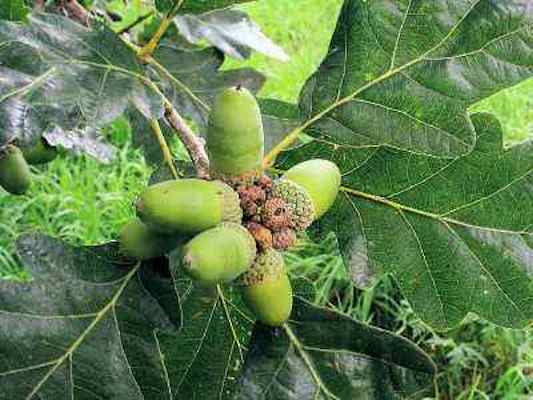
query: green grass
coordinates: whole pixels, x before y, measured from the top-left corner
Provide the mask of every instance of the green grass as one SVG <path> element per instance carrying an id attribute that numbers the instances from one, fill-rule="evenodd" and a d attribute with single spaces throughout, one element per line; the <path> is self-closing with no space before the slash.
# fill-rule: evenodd
<path id="1" fill-rule="evenodd" d="M 393 281 L 385 277 L 372 291 L 362 292 L 348 283 L 342 262 L 335 252 L 334 240 L 330 238 L 318 244 L 302 240 L 295 250 L 286 256 L 293 275 L 312 274 L 318 291 L 316 301 L 333 307 L 364 322 L 375 323 L 385 315 L 390 317 L 389 328 L 416 341 L 435 358 L 439 366 L 439 399 L 524 399 L 533 397 L 533 334 L 499 328 L 474 318 L 449 333 L 435 332 L 423 324 L 399 294 Z M 122 225 L 133 216 L 133 201 L 145 184 L 151 172 L 139 152 L 130 148 L 128 131 L 123 124 L 116 124 L 110 135 L 112 140 L 121 149 L 116 162 L 109 166 L 103 166 L 86 157 L 61 157 L 47 166 L 34 170 L 34 184 L 28 195 L 16 197 L 0 192 L 0 275 L 11 278 L 25 278 L 12 255 L 14 239 L 23 232 L 36 230 L 79 244 L 95 244 L 115 238 Z M 270 37 L 282 46 L 291 57 L 289 62 L 283 63 L 258 55 L 245 62 L 227 61 L 225 68 L 252 66 L 266 75 L 268 80 L 260 95 L 296 102 L 301 86 L 318 65 L 326 52 L 341 0 L 263 0 L 243 6 Z M 524 140 L 533 130 L 533 79 L 504 91 L 474 106 L 471 111 L 490 111 L 501 119 L 508 143 Z"/>

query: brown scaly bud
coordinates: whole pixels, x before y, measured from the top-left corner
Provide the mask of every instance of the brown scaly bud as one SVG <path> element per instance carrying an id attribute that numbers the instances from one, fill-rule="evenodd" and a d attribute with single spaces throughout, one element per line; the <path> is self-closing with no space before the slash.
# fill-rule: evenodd
<path id="1" fill-rule="evenodd" d="M 254 238 L 256 242 L 259 249 L 264 250 L 269 249 L 273 247 L 273 236 L 270 230 L 258 223 L 254 222 L 246 222 L 245 226 Z"/>
<path id="2" fill-rule="evenodd" d="M 266 200 L 266 195 L 265 191 L 261 188 L 257 186 L 253 186 L 247 187 L 241 186 L 238 190 L 239 195 L 241 200 L 244 204 L 250 203 L 254 203 L 260 206 L 263 205 Z"/>
<path id="3" fill-rule="evenodd" d="M 245 217 L 252 218 L 258 215 L 260 211 L 260 209 L 258 205 L 252 202 L 241 202 L 241 206 L 243 210 L 243 213 Z"/>
<path id="4" fill-rule="evenodd" d="M 263 189 L 264 190 L 269 191 L 272 189 L 273 183 L 272 179 L 266 175 L 262 175 L 259 179 L 257 183 L 257 185 Z"/>
<path id="5" fill-rule="evenodd" d="M 273 234 L 273 248 L 279 250 L 283 251 L 288 249 L 294 245 L 297 239 L 294 230 L 289 228 L 285 228 L 280 231 Z"/>
<path id="6" fill-rule="evenodd" d="M 288 228 L 292 226 L 293 221 L 291 208 L 287 204 L 285 201 L 279 198 L 272 198 L 267 200 L 263 208 L 261 214 L 263 225 L 269 229 L 273 231 L 279 231 L 285 228 Z"/>

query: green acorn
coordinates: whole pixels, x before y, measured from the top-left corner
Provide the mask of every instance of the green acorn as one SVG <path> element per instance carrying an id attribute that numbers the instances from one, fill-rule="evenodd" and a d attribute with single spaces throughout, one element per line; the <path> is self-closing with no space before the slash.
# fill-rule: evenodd
<path id="1" fill-rule="evenodd" d="M 247 229 L 236 223 L 223 223 L 217 227 L 204 231 L 187 243 L 183 250 L 182 265 L 187 274 L 203 285 L 213 285 L 230 282 L 249 269 L 256 257 L 256 246 L 255 241 Z"/>
<path id="2" fill-rule="evenodd" d="M 341 174 L 339 168 L 331 161 L 320 159 L 312 159 L 304 162 L 300 163 L 286 171 L 282 177 L 303 187 L 311 199 L 314 206 L 315 219 L 318 219 L 324 215 L 334 203 L 340 188 L 341 180 Z"/>
<path id="3" fill-rule="evenodd" d="M 29 164 L 32 165 L 44 164 L 53 161 L 57 157 L 58 153 L 57 148 L 49 145 L 45 138 L 40 138 L 37 143 L 33 146 L 27 147 L 22 147 L 22 150 L 24 157 Z"/>
<path id="4" fill-rule="evenodd" d="M 224 221 L 240 223 L 242 216 L 239 197 L 236 192 L 223 182 L 217 181 L 208 181 L 197 179 L 185 179 L 181 180 L 172 180 L 158 183 L 147 188 L 141 196 L 137 203 L 137 213 L 141 220 L 153 230 L 164 233 L 173 233 L 194 234 L 216 226 Z"/>
<path id="5" fill-rule="evenodd" d="M 261 113 L 255 97 L 245 88 L 238 86 L 226 90 L 216 97 L 209 119 L 207 135 L 207 149 L 210 162 L 211 175 L 226 180 L 243 183 L 252 181 L 260 174 L 262 161 L 264 154 L 264 137 Z"/>
<path id="6" fill-rule="evenodd" d="M 258 256 L 252 268 L 241 277 L 243 299 L 256 316 L 259 321 L 270 326 L 279 326 L 286 322 L 290 316 L 292 309 L 292 287 L 287 273 L 285 269 L 283 258 L 280 253 L 272 249 L 269 249 Z"/>
<path id="7" fill-rule="evenodd" d="M 29 189 L 31 182 L 31 175 L 29 167 L 20 149 L 13 145 L 9 145 L 0 150 L 0 186 L 2 187 L 11 194 L 20 195 L 25 193 Z"/>
<path id="8" fill-rule="evenodd" d="M 161 256 L 171 251 L 179 245 L 180 239 L 174 235 L 167 235 L 156 232 L 150 229 L 138 219 L 134 219 L 125 225 L 122 229 L 120 235 L 120 252 L 126 256 L 138 260 L 145 260 Z"/>

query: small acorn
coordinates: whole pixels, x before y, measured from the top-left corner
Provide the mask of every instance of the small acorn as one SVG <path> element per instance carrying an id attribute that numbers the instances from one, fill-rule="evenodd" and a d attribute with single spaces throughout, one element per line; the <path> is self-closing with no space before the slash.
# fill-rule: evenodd
<path id="1" fill-rule="evenodd" d="M 255 241 L 247 229 L 236 223 L 224 223 L 216 227 L 205 231 L 199 234 L 187 243 L 183 249 L 182 266 L 186 273 L 202 285 L 213 285 L 230 282 L 249 269 L 256 256 L 256 246 Z"/>
<path id="2" fill-rule="evenodd" d="M 226 90 L 219 94 L 215 99 L 209 118 L 207 134 L 207 149 L 210 162 L 210 168 L 211 176 L 233 183 L 251 183 L 259 176 L 261 169 L 261 164 L 264 154 L 264 137 L 261 113 L 255 97 L 245 87 L 237 86 Z"/>
<path id="3" fill-rule="evenodd" d="M 293 216 L 291 208 L 284 199 L 275 197 L 266 201 L 266 202 L 261 212 L 261 219 L 264 226 L 273 231 L 278 231 L 293 226 Z"/>
<path id="4" fill-rule="evenodd" d="M 303 187 L 312 200 L 314 207 L 315 219 L 318 219 L 324 215 L 334 203 L 340 188 L 341 182 L 341 174 L 339 168 L 332 161 L 321 159 L 311 159 L 298 164 L 286 171 L 282 177 Z"/>
<path id="5" fill-rule="evenodd" d="M 291 314 L 293 301 L 291 284 L 285 268 L 283 258 L 280 253 L 272 249 L 269 249 L 259 254 L 254 264 L 240 279 L 244 301 L 254 313 L 259 321 L 270 326 L 279 326 L 286 322 Z"/>
<path id="6" fill-rule="evenodd" d="M 271 231 L 264 226 L 258 223 L 250 221 L 244 225 L 248 230 L 254 238 L 257 244 L 257 247 L 261 250 L 265 250 L 273 247 L 273 236 Z"/>
<path id="7" fill-rule="evenodd" d="M 150 229 L 138 219 L 134 219 L 122 227 L 119 240 L 121 254 L 137 260 L 145 260 L 161 256 L 169 252 L 178 246 L 180 242 L 180 238 L 175 235 L 167 235 L 156 232 Z"/>
<path id="8" fill-rule="evenodd" d="M 224 221 L 240 223 L 242 218 L 242 212 L 238 195 L 232 188 L 220 181 L 208 181 L 197 179 L 167 180 L 148 187 L 140 197 L 137 203 L 137 213 L 141 220 L 153 230 L 164 233 L 173 233 L 194 234 L 216 226 Z"/>
<path id="9" fill-rule="evenodd" d="M 31 174 L 29 166 L 19 148 L 13 145 L 8 145 L 0 150 L 0 186 L 10 193 L 16 195 L 24 194 L 29 189 L 31 182 Z"/>
<path id="10" fill-rule="evenodd" d="M 58 150 L 54 147 L 48 144 L 48 143 L 44 137 L 39 139 L 35 145 L 27 147 L 22 147 L 21 149 L 26 160 L 30 165 L 34 165 L 45 164 L 52 161 L 56 158 L 58 154 Z"/>
<path id="11" fill-rule="evenodd" d="M 277 250 L 283 251 L 289 249 L 295 244 L 297 239 L 296 234 L 292 228 L 286 228 L 272 234 L 272 247 Z"/>

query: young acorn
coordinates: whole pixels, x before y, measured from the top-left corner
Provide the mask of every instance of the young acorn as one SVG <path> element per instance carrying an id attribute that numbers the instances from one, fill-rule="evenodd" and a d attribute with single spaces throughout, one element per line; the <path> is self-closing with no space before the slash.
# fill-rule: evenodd
<path id="1" fill-rule="evenodd" d="M 217 96 L 210 114 L 207 133 L 207 149 L 210 162 L 210 172 L 213 177 L 234 183 L 250 182 L 260 175 L 261 169 L 261 164 L 264 154 L 264 137 L 261 113 L 255 97 L 244 87 L 239 86 L 225 90 Z"/>
<path id="2" fill-rule="evenodd" d="M 270 326 L 280 326 L 287 321 L 291 314 L 293 301 L 291 282 L 285 269 L 283 258 L 280 253 L 272 249 L 269 249 L 258 255 L 254 264 L 240 279 L 244 301 L 254 313 L 259 321 Z"/>
<path id="3" fill-rule="evenodd" d="M 312 159 L 296 165 L 287 171 L 280 180 L 275 183 L 273 190 L 273 195 L 284 200 L 291 208 L 294 227 L 298 230 L 303 231 L 314 221 L 322 217 L 333 204 L 340 188 L 341 180 L 341 175 L 337 166 L 333 163 L 327 160 L 319 159 Z"/>
<path id="4" fill-rule="evenodd" d="M 167 235 L 156 232 L 150 229 L 138 219 L 134 219 L 124 225 L 121 231 L 119 240 L 120 244 L 120 252 L 125 256 L 138 260 L 145 260 L 161 256 L 169 252 L 178 246 L 180 242 L 180 238 L 175 235 Z"/>
<path id="5" fill-rule="evenodd" d="M 238 224 L 232 223 L 223 223 L 216 227 L 202 232 L 186 244 L 183 250 L 182 267 L 189 276 L 201 284 L 207 286 L 231 282 L 250 268 L 256 256 L 256 242 L 246 228 Z"/>
<path id="6" fill-rule="evenodd" d="M 58 153 L 57 147 L 50 146 L 44 137 L 41 137 L 35 145 L 21 148 L 23 154 L 28 164 L 33 165 L 45 164 L 51 162 L 57 157 Z"/>
<path id="7" fill-rule="evenodd" d="M 183 179 L 166 181 L 149 186 L 142 194 L 136 205 L 138 217 L 153 230 L 163 233 L 173 233 L 194 234 L 216 226 L 224 221 L 240 223 L 242 218 L 242 212 L 238 195 L 232 188 L 220 181 L 208 181 L 197 179 Z"/>
<path id="8" fill-rule="evenodd" d="M 2 187 L 8 192 L 12 194 L 19 195 L 24 194 L 29 189 L 31 182 L 31 175 L 28 163 L 26 162 L 20 149 L 13 145 L 7 145 L 6 147 L 0 150 L 0 186 Z"/>

